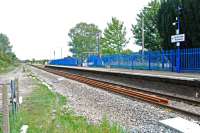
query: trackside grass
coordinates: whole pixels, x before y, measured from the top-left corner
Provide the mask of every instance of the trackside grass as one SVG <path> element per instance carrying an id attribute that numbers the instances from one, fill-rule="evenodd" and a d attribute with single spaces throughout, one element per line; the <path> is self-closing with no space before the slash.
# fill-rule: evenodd
<path id="1" fill-rule="evenodd" d="M 36 88 L 34 90 L 30 96 L 25 99 L 23 104 L 17 114 L 14 121 L 13 120 L 13 116 L 11 116 L 11 125 L 10 123 L 11 129 L 11 133 L 19 133 L 19 131 L 22 125 L 27 125 L 29 126 L 28 131 L 28 133 L 123 133 L 126 131 L 117 124 L 110 124 L 110 122 L 105 118 L 103 119 L 101 123 L 96 125 L 90 124 L 87 121 L 83 116 L 78 116 L 74 114 L 73 110 L 70 109 L 67 104 L 67 98 L 57 93 L 52 92 L 44 85 L 37 80 L 35 78 L 34 83 Z"/>
<path id="2" fill-rule="evenodd" d="M 1 133 L 3 132 L 2 127 L 2 123 L 3 125 L 2 120 L 2 113 L 0 113 L 0 133 Z"/>
<path id="3" fill-rule="evenodd" d="M 0 64 L 0 74 L 3 74 L 9 72 L 13 70 L 18 66 L 19 66 L 19 64 L 15 64 L 5 65 L 1 65 L 1 62 Z"/>

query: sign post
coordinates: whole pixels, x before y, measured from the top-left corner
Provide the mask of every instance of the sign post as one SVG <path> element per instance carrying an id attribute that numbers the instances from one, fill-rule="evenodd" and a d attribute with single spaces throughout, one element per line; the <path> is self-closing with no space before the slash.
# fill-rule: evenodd
<path id="1" fill-rule="evenodd" d="M 179 40 L 176 44 L 177 48 L 177 65 L 176 68 L 177 66 L 176 70 L 179 74 L 180 70 L 180 44 Z M 180 31 L 180 16 L 178 16 L 178 28 L 176 34 L 179 35 Z"/>
<path id="2" fill-rule="evenodd" d="M 180 50 L 180 42 L 186 41 L 185 40 L 185 34 L 180 34 L 180 18 L 179 14 L 181 9 L 182 8 L 178 7 L 178 17 L 176 18 L 177 22 L 173 23 L 174 24 L 172 25 L 177 24 L 177 26 L 176 35 L 172 35 L 171 38 L 171 43 L 176 43 L 177 49 L 176 65 L 176 72 L 178 72 L 179 74 L 180 70 L 181 65 L 180 67 L 181 64 L 180 55 L 181 57 Z"/>

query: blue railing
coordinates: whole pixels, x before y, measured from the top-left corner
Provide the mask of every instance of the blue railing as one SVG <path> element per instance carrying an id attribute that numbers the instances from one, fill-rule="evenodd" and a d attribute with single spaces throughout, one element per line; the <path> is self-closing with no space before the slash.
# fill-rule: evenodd
<path id="1" fill-rule="evenodd" d="M 181 52 L 181 57 L 180 61 L 181 65 L 181 70 L 184 71 L 200 71 L 200 48 L 193 48 L 189 49 L 182 49 Z"/>
<path id="2" fill-rule="evenodd" d="M 180 52 L 180 58 L 178 58 L 178 52 L 176 49 L 165 51 L 147 51 L 142 54 L 142 53 L 123 54 L 109 55 L 98 57 L 100 56 L 93 55 L 88 57 L 88 66 L 93 67 L 103 67 L 120 68 L 133 69 L 152 70 L 173 71 L 178 71 L 176 72 L 183 71 L 200 71 L 200 48 L 194 48 L 192 49 L 181 49 Z M 176 65 L 180 64 L 179 67 Z M 181 60 L 176 60 L 179 59 Z"/>
<path id="3" fill-rule="evenodd" d="M 179 72 L 182 71 L 199 71 L 200 73 L 200 48 L 192 48 L 190 49 L 181 49 L 179 54 L 178 54 L 178 50 L 174 49 L 173 50 L 161 51 L 145 51 L 143 54 L 139 52 L 137 53 L 126 54 L 106 55 L 101 56 L 101 57 L 96 55 L 92 55 L 87 58 L 87 66 L 92 67 L 105 67 L 118 68 L 133 69 L 152 70 L 173 71 Z M 79 60 L 81 59 L 71 57 L 67 57 L 67 58 L 52 60 L 48 64 L 57 65 L 75 66 L 79 66 L 84 63 Z M 177 56 L 180 55 L 180 58 Z"/>

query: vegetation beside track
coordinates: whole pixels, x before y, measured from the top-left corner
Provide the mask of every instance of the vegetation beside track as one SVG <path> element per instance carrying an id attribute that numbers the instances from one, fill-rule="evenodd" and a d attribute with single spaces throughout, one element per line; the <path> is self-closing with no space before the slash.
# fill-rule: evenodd
<path id="1" fill-rule="evenodd" d="M 13 64 L 10 64 L 5 67 L 0 66 L 0 74 L 6 73 L 12 71 L 13 70 L 18 66 L 20 65 L 17 63 Z"/>
<path id="2" fill-rule="evenodd" d="M 17 57 L 16 56 L 12 51 L 12 46 L 10 45 L 9 38 L 4 34 L 0 33 L 0 73 L 7 72 L 13 69 L 18 61 Z"/>
<path id="3" fill-rule="evenodd" d="M 67 104 L 67 98 L 57 93 L 51 92 L 48 88 L 48 87 L 42 84 L 42 83 L 35 79 L 34 82 L 34 86 L 36 87 L 32 93 L 31 96 L 27 97 L 24 102 L 17 114 L 15 118 L 15 121 L 12 121 L 14 117 L 11 117 L 11 133 L 18 133 L 21 127 L 21 126 L 25 124 L 29 126 L 28 131 L 30 133 L 66 133 L 64 132 L 71 133 L 119 133 L 126 132 L 117 124 L 110 124 L 110 122 L 106 119 L 104 119 L 101 123 L 96 125 L 90 124 L 87 121 L 83 116 L 78 116 L 74 114 L 74 113 Z"/>
<path id="4" fill-rule="evenodd" d="M 2 127 L 2 123 L 3 125 L 2 120 L 2 113 L 0 113 L 0 133 L 1 133 L 3 132 Z"/>

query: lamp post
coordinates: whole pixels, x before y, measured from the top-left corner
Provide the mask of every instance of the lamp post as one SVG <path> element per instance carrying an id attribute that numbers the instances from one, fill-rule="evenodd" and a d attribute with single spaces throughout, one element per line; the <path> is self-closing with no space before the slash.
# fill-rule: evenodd
<path id="1" fill-rule="evenodd" d="M 180 42 L 178 42 L 176 43 L 177 49 L 177 63 L 176 68 L 177 66 L 176 70 L 179 74 L 180 70 Z M 178 10 L 177 24 L 177 29 L 176 34 L 179 35 L 180 33 L 180 14 L 181 8 L 178 6 L 177 12 Z"/>
<path id="2" fill-rule="evenodd" d="M 177 49 L 177 69 L 176 69 L 179 74 L 180 70 L 180 42 L 178 42 L 176 43 Z M 180 34 L 180 17 L 178 14 L 178 19 L 177 30 L 177 34 L 176 32 L 177 35 Z"/>
<path id="3" fill-rule="evenodd" d="M 176 44 L 177 50 L 176 65 L 176 72 L 178 72 L 179 74 L 180 70 L 180 64 L 181 66 L 180 60 L 181 62 L 180 58 L 181 54 L 180 56 L 180 41 L 177 41 Z M 174 26 L 177 25 L 176 34 L 177 36 L 180 35 L 180 12 L 182 9 L 182 8 L 178 6 L 177 8 L 178 16 L 176 18 L 176 22 L 173 23 Z"/>

